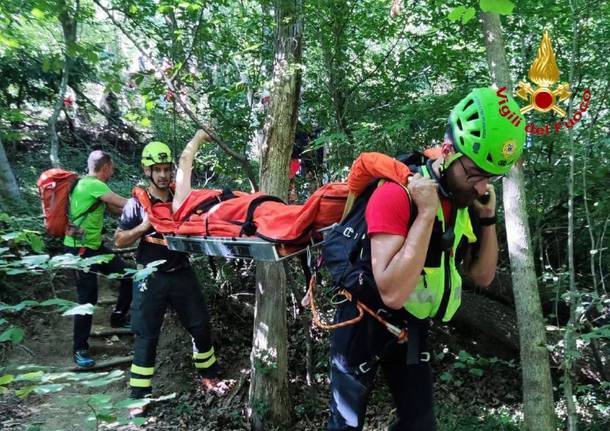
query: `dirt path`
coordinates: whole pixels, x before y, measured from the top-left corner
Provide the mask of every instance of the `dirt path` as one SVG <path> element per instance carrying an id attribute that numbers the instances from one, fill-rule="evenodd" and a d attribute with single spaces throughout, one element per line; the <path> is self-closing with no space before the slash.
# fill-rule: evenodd
<path id="1" fill-rule="evenodd" d="M 84 430 L 96 428 L 95 416 L 91 407 L 87 406 L 87 400 L 91 395 L 102 394 L 110 396 L 112 400 L 118 401 L 128 397 L 126 377 L 117 382 L 102 387 L 88 387 L 75 383 L 70 384 L 59 393 L 50 396 L 31 394 L 20 404 L 29 412 L 21 428 L 14 428 L 34 431 L 59 430 Z M 25 349 L 15 349 L 10 356 L 8 362 L 8 367 L 26 364 L 34 364 L 50 368 L 54 372 L 66 371 L 74 367 L 72 356 L 72 338 L 73 322 L 71 317 L 61 317 L 57 311 L 48 311 L 36 318 L 34 328 L 29 328 L 23 343 Z M 132 334 L 90 337 L 90 351 L 97 363 L 119 356 L 125 356 L 131 354 Z M 93 330 L 110 330 L 109 319 L 116 293 L 113 282 L 100 278 L 100 302 L 94 314 Z M 58 289 L 58 296 L 74 300 L 74 289 L 69 281 Z M 125 371 L 125 376 L 130 363 L 113 368 Z"/>
<path id="2" fill-rule="evenodd" d="M 206 409 L 206 415 L 219 413 L 240 424 L 237 429 L 242 429 L 243 415 L 234 406 L 244 402 L 243 396 L 247 391 L 247 379 L 240 372 L 249 368 L 248 359 L 250 335 L 247 331 L 239 340 L 238 350 L 233 350 L 235 334 L 230 334 L 226 321 L 217 318 L 219 313 L 212 311 L 212 323 L 215 335 L 215 349 L 226 376 L 235 389 L 229 400 L 201 394 L 196 381 L 196 372 L 192 364 L 190 336 L 182 327 L 174 312 L 170 311 L 166 314 L 158 347 L 153 384 L 153 397 L 160 397 L 175 393 L 176 399 L 152 405 L 144 427 L 123 426 L 116 423 L 96 422 L 94 410 L 100 415 L 108 413 L 117 414 L 123 421 L 128 417 L 126 408 L 105 411 L 103 407 L 111 406 L 128 398 L 129 362 L 99 371 L 104 372 L 123 370 L 123 376 L 115 382 L 104 386 L 90 387 L 72 383 L 60 392 L 49 395 L 30 394 L 24 401 L 14 396 L 0 398 L 0 427 L 4 430 L 43 431 L 74 431 L 104 429 L 124 430 L 133 429 L 159 430 L 170 429 L 195 429 L 175 415 L 191 415 L 200 407 Z M 67 371 L 75 366 L 72 360 L 72 338 L 73 322 L 71 317 L 62 317 L 56 310 L 37 314 L 29 328 L 23 343 L 24 348 L 14 349 L 9 356 L 7 366 L 17 366 L 31 364 L 47 367 L 53 372 Z M 90 353 L 97 363 L 132 354 L 133 335 L 128 334 L 89 337 Z M 92 332 L 110 330 L 109 319 L 116 296 L 116 282 L 99 277 L 99 303 L 94 315 Z M 75 300 L 73 285 L 69 280 L 56 290 L 59 297 Z M 247 318 L 240 317 L 249 329 L 251 325 Z"/>

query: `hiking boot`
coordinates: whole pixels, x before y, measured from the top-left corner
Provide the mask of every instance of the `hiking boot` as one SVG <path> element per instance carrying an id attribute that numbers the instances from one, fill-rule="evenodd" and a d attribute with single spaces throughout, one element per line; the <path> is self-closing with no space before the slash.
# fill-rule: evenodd
<path id="1" fill-rule="evenodd" d="M 130 316 L 120 311 L 113 311 L 110 317 L 110 324 L 112 328 L 119 328 L 131 330 Z"/>
<path id="2" fill-rule="evenodd" d="M 73 357 L 74 361 L 78 367 L 83 368 L 89 368 L 95 365 L 95 362 L 91 357 L 88 352 L 88 350 L 79 350 L 74 353 Z"/>

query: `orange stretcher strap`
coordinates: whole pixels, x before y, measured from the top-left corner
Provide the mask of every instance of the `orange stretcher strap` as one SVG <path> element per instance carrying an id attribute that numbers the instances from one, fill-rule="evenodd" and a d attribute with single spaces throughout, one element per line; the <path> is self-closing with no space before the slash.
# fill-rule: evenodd
<path id="1" fill-rule="evenodd" d="M 159 245 L 166 246 L 167 246 L 167 242 L 165 239 L 157 238 L 149 236 L 145 236 L 141 239 L 143 239 L 143 241 Z"/>

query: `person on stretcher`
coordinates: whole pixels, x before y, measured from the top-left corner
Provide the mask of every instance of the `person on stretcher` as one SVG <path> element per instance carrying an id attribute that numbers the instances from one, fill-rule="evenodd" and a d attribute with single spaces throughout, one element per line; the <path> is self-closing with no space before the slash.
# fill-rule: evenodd
<path id="1" fill-rule="evenodd" d="M 156 226 L 159 233 L 194 236 L 213 237 L 253 237 L 281 245 L 280 254 L 289 254 L 304 247 L 314 239 L 321 239 L 320 229 L 331 225 L 340 219 L 347 195 L 347 186 L 343 183 L 335 183 L 327 184 L 316 190 L 304 205 L 287 205 L 283 199 L 260 192 L 250 193 L 237 191 L 202 189 L 193 189 L 191 179 L 194 158 L 202 143 L 212 141 L 211 135 L 200 129 L 185 147 L 180 157 L 176 174 L 175 194 L 172 205 L 168 205 L 156 213 L 162 226 Z"/>

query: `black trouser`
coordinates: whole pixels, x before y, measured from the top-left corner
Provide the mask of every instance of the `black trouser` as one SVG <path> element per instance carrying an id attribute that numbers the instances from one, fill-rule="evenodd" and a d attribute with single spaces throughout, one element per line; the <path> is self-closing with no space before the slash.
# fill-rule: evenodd
<path id="1" fill-rule="evenodd" d="M 416 349 L 416 357 L 423 358 L 418 363 L 407 365 L 408 343 L 396 344 L 393 336 L 377 321 L 365 314 L 365 318 L 358 323 L 333 331 L 331 337 L 331 396 L 330 417 L 327 427 L 327 431 L 348 430 L 361 430 L 364 424 L 366 409 L 377 369 L 381 368 L 388 385 L 397 410 L 397 418 L 389 429 L 393 431 L 431 431 L 436 429 L 432 399 L 432 375 L 429 361 L 429 355 L 419 355 L 425 343 L 428 321 L 406 323 L 413 335 L 417 329 L 420 342 Z M 356 316 L 356 310 L 352 302 L 339 306 L 335 321 L 341 322 Z M 371 361 L 376 354 L 382 356 L 379 361 Z M 415 336 L 410 343 L 414 343 Z"/>
<path id="2" fill-rule="evenodd" d="M 92 265 L 89 272 L 80 271 L 76 271 L 76 284 L 78 300 L 78 304 L 87 304 L 85 303 L 97 304 L 98 296 L 97 272 L 107 275 L 115 273 L 123 273 L 125 269 L 125 265 L 122 259 L 115 255 L 109 262 L 101 264 Z M 92 315 L 74 315 L 74 332 L 73 351 L 89 349 L 88 341 L 92 324 Z M 115 306 L 115 311 L 119 311 L 125 314 L 129 311 L 132 298 L 132 282 L 131 278 L 121 278 L 120 282 L 117 302 Z M 86 258 L 104 254 L 112 254 L 112 251 L 102 245 L 99 249 L 95 250 L 87 248 L 80 248 L 66 247 L 66 252 Z"/>
<path id="3" fill-rule="evenodd" d="M 201 289 L 194 273 L 190 266 L 171 272 L 155 272 L 145 280 L 134 283 L 131 316 L 132 329 L 135 334 L 134 353 L 130 382 L 132 398 L 141 398 L 151 392 L 157 346 L 161 328 L 167 307 L 171 306 L 177 313 L 182 324 L 192 337 L 194 346 L 193 357 L 195 365 L 201 376 L 210 377 L 218 375 L 218 367 L 212 344 L 208 310 Z"/>

